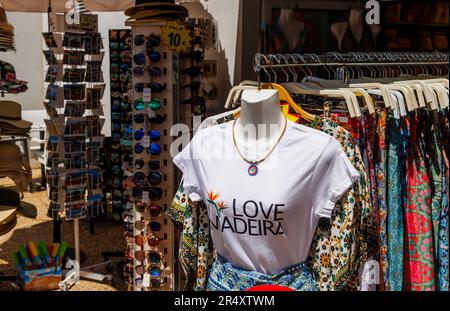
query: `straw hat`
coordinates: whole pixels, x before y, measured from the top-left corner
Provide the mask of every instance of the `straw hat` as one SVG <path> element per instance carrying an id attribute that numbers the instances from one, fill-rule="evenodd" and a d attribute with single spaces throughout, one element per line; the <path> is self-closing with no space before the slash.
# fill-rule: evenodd
<path id="1" fill-rule="evenodd" d="M 3 175 L 4 171 L 12 171 L 10 170 L 18 171 L 22 171 L 22 156 L 21 151 L 19 146 L 12 142 L 0 142 L 0 176 Z"/>
<path id="2" fill-rule="evenodd" d="M 15 127 L 23 129 L 28 129 L 32 126 L 32 122 L 22 120 L 22 114 L 21 116 L 22 109 L 20 104 L 16 102 L 12 101 L 0 101 L 0 123 L 6 123 Z"/>
<path id="3" fill-rule="evenodd" d="M 180 18 L 184 18 L 188 16 L 188 12 L 186 8 L 182 6 L 175 4 L 175 0 L 135 0 L 135 6 L 129 8 L 125 11 L 125 15 L 130 17 L 130 19 L 135 19 L 137 20 L 148 19 L 171 18 L 176 19 Z"/>
<path id="4" fill-rule="evenodd" d="M 0 236 L 5 234 L 12 230 L 14 228 L 17 223 L 17 207 L 8 206 L 4 205 L 0 205 Z"/>
<path id="5" fill-rule="evenodd" d="M 14 50 L 14 28 L 9 22 L 8 24 L 6 13 L 0 2 L 0 49 L 7 50 Z"/>

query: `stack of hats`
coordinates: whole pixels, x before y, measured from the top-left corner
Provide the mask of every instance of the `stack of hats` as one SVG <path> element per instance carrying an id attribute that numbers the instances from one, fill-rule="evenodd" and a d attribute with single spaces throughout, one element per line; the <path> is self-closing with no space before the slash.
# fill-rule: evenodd
<path id="1" fill-rule="evenodd" d="M 129 16 L 128 21 L 142 21 L 177 20 L 186 18 L 188 16 L 188 12 L 186 8 L 180 5 L 176 5 L 174 0 L 135 0 L 135 6 L 129 8 L 125 11 L 125 15 Z"/>
<path id="2" fill-rule="evenodd" d="M 0 236 L 4 235 L 14 228 L 17 222 L 17 209 L 20 204 L 20 198 L 19 193 L 13 190 L 8 189 L 0 188 L 0 197 L 2 198 L 0 206 Z"/>
<path id="3" fill-rule="evenodd" d="M 0 50 L 2 51 L 15 50 L 14 43 L 14 27 L 10 24 L 8 23 L 5 10 L 4 9 L 0 3 Z"/>
<path id="4" fill-rule="evenodd" d="M 0 135 L 9 136 L 28 136 L 33 122 L 22 120 L 22 114 L 21 116 L 22 109 L 20 104 L 16 102 L 12 101 L 0 101 Z"/>
<path id="5" fill-rule="evenodd" d="M 26 157 L 22 157 L 21 151 L 18 145 L 12 142 L 8 141 L 0 141 L 0 178 L 7 177 L 11 178 L 15 183 L 18 188 L 22 191 L 26 191 L 30 182 L 32 174 L 30 165 L 29 161 Z"/>
<path id="6" fill-rule="evenodd" d="M 15 70 L 13 66 L 9 63 L 0 60 L 0 92 L 3 92 L 15 94 L 25 92 L 28 88 L 26 81 L 17 80 Z"/>

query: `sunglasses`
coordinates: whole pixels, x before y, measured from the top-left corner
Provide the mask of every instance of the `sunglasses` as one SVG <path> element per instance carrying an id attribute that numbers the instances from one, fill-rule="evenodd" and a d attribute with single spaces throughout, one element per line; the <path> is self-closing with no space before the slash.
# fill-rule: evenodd
<path id="1" fill-rule="evenodd" d="M 150 130 L 147 135 L 149 136 L 151 141 L 157 141 L 161 138 L 161 134 L 158 131 L 154 130 Z M 134 136 L 135 140 L 137 140 L 138 141 L 143 139 L 145 135 L 145 131 L 142 129 L 135 131 Z"/>
<path id="2" fill-rule="evenodd" d="M 162 239 L 152 235 L 151 237 L 147 237 L 143 235 L 138 235 L 134 237 L 134 241 L 137 246 L 142 247 L 147 243 L 149 247 L 157 247 Z"/>
<path id="3" fill-rule="evenodd" d="M 150 173 L 147 178 L 148 181 L 151 186 L 157 186 L 161 183 L 162 179 L 162 177 L 161 173 L 157 172 L 150 172 Z"/>
<path id="4" fill-rule="evenodd" d="M 156 111 L 160 109 L 161 107 L 161 102 L 159 99 L 155 98 L 153 98 L 148 105 L 148 107 L 154 111 Z M 141 111 L 145 109 L 145 103 L 143 99 L 136 99 L 134 102 L 134 108 L 139 111 Z"/>
<path id="5" fill-rule="evenodd" d="M 162 115 L 156 114 L 155 116 L 149 117 L 145 114 L 142 113 L 134 115 L 133 119 L 136 124 L 139 124 L 144 123 L 146 117 L 148 117 L 148 120 L 152 123 L 160 124 L 164 122 L 167 118 L 167 116 L 166 115 Z"/>
<path id="6" fill-rule="evenodd" d="M 146 222 L 143 220 L 139 220 L 134 223 L 134 228 L 138 231 L 144 231 L 146 227 Z"/>
<path id="7" fill-rule="evenodd" d="M 136 65 L 141 66 L 145 64 L 146 54 L 146 52 L 143 51 L 138 53 L 133 56 L 133 59 Z M 147 50 L 147 55 L 151 62 L 156 63 L 160 61 L 162 57 L 161 53 L 151 50 L 153 51 L 148 51 Z"/>
<path id="8" fill-rule="evenodd" d="M 145 73 L 145 69 L 148 69 L 149 75 L 152 77 L 161 77 L 163 73 L 166 74 L 166 69 L 162 70 L 159 67 L 151 65 L 148 68 L 144 66 L 137 66 L 134 68 L 133 69 L 133 74 L 137 77 L 142 77 Z"/>
<path id="9" fill-rule="evenodd" d="M 132 189 L 132 197 L 136 200 L 142 200 L 142 195 L 143 191 L 147 191 L 149 195 L 149 198 L 153 201 L 159 201 L 162 197 L 163 192 L 161 188 L 157 187 L 139 187 L 137 186 Z M 152 231 L 157 231 L 155 230 L 154 230 Z"/>
<path id="10" fill-rule="evenodd" d="M 158 160 L 150 160 L 148 163 L 149 169 L 155 171 L 160 169 L 160 161 Z M 142 159 L 137 159 L 134 165 L 136 169 L 143 169 L 145 165 L 145 161 Z"/>
<path id="11" fill-rule="evenodd" d="M 145 174 L 141 172 L 138 172 L 134 174 L 133 179 L 134 184 L 138 186 L 141 186 L 145 184 L 147 179 Z"/>
<path id="12" fill-rule="evenodd" d="M 154 143 L 151 143 L 149 148 L 147 148 L 147 152 L 152 155 L 156 156 L 161 154 L 161 148 L 158 144 Z M 144 152 L 145 148 L 141 143 L 137 143 L 134 148 L 134 150 L 136 154 L 140 154 Z"/>
<path id="13" fill-rule="evenodd" d="M 143 92 L 143 89 L 145 88 L 149 88 L 153 91 L 152 92 L 160 93 L 165 90 L 166 90 L 167 85 L 166 84 L 162 85 L 158 83 L 150 82 L 152 83 L 136 83 L 135 86 L 135 91 L 138 92 Z"/>
<path id="14" fill-rule="evenodd" d="M 134 42 L 135 46 L 140 46 L 147 42 L 147 45 L 153 47 L 157 47 L 159 46 L 161 42 L 161 38 L 158 36 L 152 34 L 147 37 L 146 36 L 141 34 L 134 37 Z"/>
<path id="15" fill-rule="evenodd" d="M 158 217 L 162 215 L 162 213 L 166 210 L 162 207 L 154 204 L 150 206 L 149 211 L 150 215 L 153 217 Z"/>

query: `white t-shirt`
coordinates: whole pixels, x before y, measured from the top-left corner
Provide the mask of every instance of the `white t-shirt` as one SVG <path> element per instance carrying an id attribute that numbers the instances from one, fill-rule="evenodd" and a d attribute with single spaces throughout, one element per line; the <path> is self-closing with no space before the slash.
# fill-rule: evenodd
<path id="1" fill-rule="evenodd" d="M 248 270 L 270 274 L 277 273 L 286 268 L 306 260 L 319 218 L 330 217 L 336 201 L 350 188 L 359 175 L 343 151 L 338 141 L 329 135 L 302 125 L 289 122 L 285 134 L 272 154 L 264 161 L 258 165 L 259 173 L 255 176 L 250 176 L 248 172 L 249 164 L 240 157 L 233 143 L 232 134 L 233 121 L 198 131 L 189 144 L 173 160 L 183 173 L 185 191 L 194 202 L 202 200 L 207 204 L 213 242 L 219 254 L 229 260 L 233 266 Z"/>

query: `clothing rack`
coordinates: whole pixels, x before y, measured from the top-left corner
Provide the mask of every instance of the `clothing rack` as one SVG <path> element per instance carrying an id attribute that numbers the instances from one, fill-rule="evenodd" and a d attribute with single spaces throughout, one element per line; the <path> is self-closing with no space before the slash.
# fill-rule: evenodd
<path id="1" fill-rule="evenodd" d="M 254 58 L 254 68 L 257 73 L 262 69 L 272 68 L 301 67 L 328 66 L 336 67 L 355 66 L 392 66 L 425 65 L 448 65 L 449 61 L 449 53 L 436 52 L 430 53 L 394 52 L 354 52 L 342 54 L 335 52 L 331 52 L 322 55 L 312 54 L 266 54 L 257 53 Z"/>

